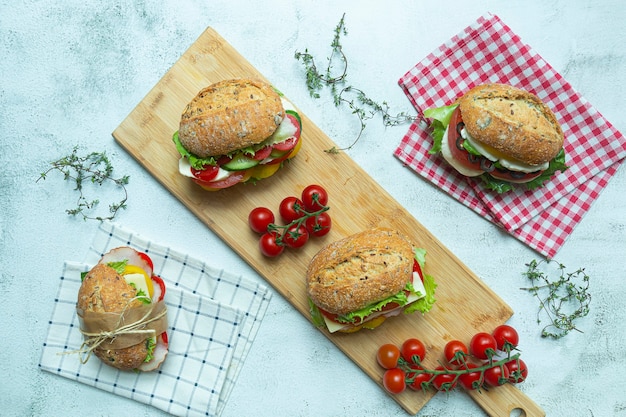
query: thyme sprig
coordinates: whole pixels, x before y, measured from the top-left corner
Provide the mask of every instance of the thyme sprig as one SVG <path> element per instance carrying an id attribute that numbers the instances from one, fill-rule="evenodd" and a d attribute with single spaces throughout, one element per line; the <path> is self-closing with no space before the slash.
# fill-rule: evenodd
<path id="1" fill-rule="evenodd" d="M 78 147 L 74 147 L 72 153 L 55 161 L 50 163 L 51 167 L 41 173 L 37 181 L 46 179 L 51 171 L 58 171 L 62 173 L 65 181 L 73 181 L 75 184 L 75 190 L 79 192 L 79 196 L 77 200 L 77 207 L 72 209 L 67 209 L 66 213 L 75 216 L 79 215 L 85 220 L 96 220 L 101 221 L 113 219 L 120 209 L 126 209 L 128 196 L 126 186 L 129 181 L 129 176 L 123 176 L 119 178 L 113 178 L 113 167 L 108 157 L 105 152 L 92 152 L 84 156 L 78 156 Z M 100 216 L 90 213 L 100 204 L 98 199 L 88 199 L 84 192 L 84 184 L 89 183 L 96 184 L 100 186 L 107 182 L 111 182 L 115 185 L 121 187 L 123 192 L 123 198 L 118 202 L 109 205 L 109 216 Z"/>
<path id="2" fill-rule="evenodd" d="M 564 265 L 552 260 L 533 260 L 526 265 L 528 269 L 524 274 L 534 285 L 520 289 L 527 291 L 538 299 L 539 305 L 537 316 L 537 323 L 542 323 L 542 315 L 547 316 L 549 323 L 541 330 L 541 337 L 558 339 L 563 337 L 573 330 L 581 332 L 575 325 L 576 320 L 585 316 L 590 312 L 591 295 L 588 291 L 589 287 L 589 278 L 583 267 L 573 272 L 566 272 Z M 538 269 L 543 262 L 547 266 L 551 263 L 558 264 L 558 278 L 554 280 L 547 273 Z"/>
<path id="3" fill-rule="evenodd" d="M 347 36 L 344 12 L 334 31 L 334 35 L 331 45 L 331 54 L 327 59 L 328 63 L 325 69 L 321 71 L 317 68 L 314 58 L 306 48 L 304 52 L 295 52 L 295 59 L 302 62 L 305 69 L 306 83 L 310 96 L 314 98 L 320 98 L 319 92 L 325 86 L 329 86 L 334 104 L 337 108 L 342 104 L 347 105 L 353 114 L 359 118 L 360 129 L 352 143 L 346 147 L 338 149 L 333 147 L 325 152 L 336 154 L 343 150 L 349 150 L 357 143 L 366 127 L 366 121 L 373 118 L 378 114 L 382 115 L 383 125 L 388 126 L 394 126 L 415 120 L 416 116 L 403 112 L 393 115 L 389 111 L 390 107 L 386 101 L 379 103 L 368 97 L 363 90 L 347 84 L 348 61 L 341 43 L 341 36 Z M 337 72 L 334 64 L 339 64 Z"/>

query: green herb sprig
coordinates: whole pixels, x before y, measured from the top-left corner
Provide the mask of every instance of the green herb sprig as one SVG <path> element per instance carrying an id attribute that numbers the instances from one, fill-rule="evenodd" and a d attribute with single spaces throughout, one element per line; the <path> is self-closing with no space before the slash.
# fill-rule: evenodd
<path id="1" fill-rule="evenodd" d="M 64 176 L 64 180 L 75 182 L 75 190 L 79 192 L 76 208 L 66 210 L 67 214 L 75 216 L 79 215 L 85 220 L 96 220 L 101 221 L 113 219 L 120 209 L 126 209 L 128 196 L 126 186 L 129 181 L 129 176 L 124 176 L 117 178 L 113 178 L 113 167 L 108 157 L 105 152 L 92 152 L 84 156 L 78 156 L 78 147 L 74 147 L 71 154 L 51 163 L 51 167 L 41 173 L 37 181 L 42 179 L 45 180 L 51 171 L 60 171 Z M 120 202 L 109 204 L 109 216 L 102 216 L 91 214 L 99 203 L 98 199 L 89 200 L 85 195 L 83 187 L 85 183 L 90 183 L 102 186 L 105 182 L 111 182 L 115 185 L 121 187 L 123 192 L 123 197 Z"/>
<path id="2" fill-rule="evenodd" d="M 589 278 L 583 267 L 573 272 L 566 272 L 564 265 L 552 260 L 533 260 L 525 266 L 529 268 L 523 275 L 532 281 L 532 286 L 521 288 L 533 295 L 539 300 L 539 308 L 537 316 L 537 323 L 542 323 L 541 316 L 546 315 L 550 323 L 542 329 L 541 336 L 547 338 L 560 339 L 573 330 L 581 332 L 575 325 L 576 320 L 585 316 L 590 312 L 591 295 L 588 291 L 589 287 Z M 538 269 L 543 262 L 547 265 L 551 263 L 558 264 L 558 278 L 554 280 L 547 273 Z"/>
<path id="3" fill-rule="evenodd" d="M 368 97 L 363 90 L 347 84 L 347 76 L 348 62 L 341 43 L 341 36 L 347 36 L 344 13 L 335 29 L 331 47 L 331 55 L 327 58 L 328 64 L 322 73 L 316 66 L 314 58 L 306 48 L 304 52 L 295 51 L 295 59 L 302 62 L 305 67 L 306 83 L 310 96 L 314 98 L 320 98 L 319 92 L 325 86 L 329 86 L 335 106 L 339 107 L 342 103 L 348 106 L 352 113 L 358 117 L 360 124 L 360 129 L 352 144 L 344 148 L 338 149 L 334 147 L 325 151 L 329 153 L 337 153 L 342 150 L 349 150 L 357 143 L 366 127 L 366 121 L 373 118 L 376 114 L 381 114 L 384 126 L 394 126 L 415 120 L 416 116 L 403 112 L 393 115 L 389 113 L 390 107 L 386 101 L 379 103 Z M 340 70 L 335 72 L 334 63 L 340 64 Z"/>

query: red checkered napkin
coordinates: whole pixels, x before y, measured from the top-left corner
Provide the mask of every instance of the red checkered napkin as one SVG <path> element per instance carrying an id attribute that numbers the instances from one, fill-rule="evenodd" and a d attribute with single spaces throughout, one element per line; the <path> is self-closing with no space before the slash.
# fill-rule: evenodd
<path id="1" fill-rule="evenodd" d="M 593 203 L 626 156 L 626 139 L 556 71 L 495 15 L 488 14 L 482 17 L 429 55 L 410 70 L 398 82 L 420 114 L 425 109 L 449 104 L 475 85 L 490 82 L 510 84 L 534 93 L 554 111 L 564 131 L 567 171 L 556 176 L 541 189 L 526 192 L 521 186 L 513 192 L 498 194 L 486 189 L 477 181 L 461 176 L 438 155 L 428 155 L 432 142 L 424 122 L 414 122 L 394 153 L 399 160 L 473 210 L 545 256 L 552 258 Z"/>

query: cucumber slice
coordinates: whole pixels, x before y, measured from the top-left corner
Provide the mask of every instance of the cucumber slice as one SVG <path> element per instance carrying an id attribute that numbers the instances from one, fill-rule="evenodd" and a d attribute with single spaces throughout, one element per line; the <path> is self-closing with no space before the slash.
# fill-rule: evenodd
<path id="1" fill-rule="evenodd" d="M 255 166 L 259 164 L 259 161 L 248 157 L 241 153 L 234 155 L 232 160 L 227 163 L 222 165 L 221 168 L 232 171 L 236 171 L 245 170 Z"/>

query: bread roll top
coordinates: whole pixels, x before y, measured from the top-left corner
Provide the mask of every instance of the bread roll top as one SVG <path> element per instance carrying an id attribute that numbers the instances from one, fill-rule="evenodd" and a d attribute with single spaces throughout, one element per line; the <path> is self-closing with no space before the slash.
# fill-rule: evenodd
<path id="1" fill-rule="evenodd" d="M 362 308 L 400 292 L 412 278 L 414 250 L 409 240 L 398 232 L 390 229 L 378 228 L 364 231 L 332 243 L 322 249 L 312 258 L 307 271 L 307 293 L 311 300 L 320 308 L 334 314 L 345 314 Z"/>
<path id="2" fill-rule="evenodd" d="M 124 278 L 108 265 L 102 264 L 96 264 L 85 277 L 78 292 L 77 308 L 86 311 L 116 313 L 121 312 L 126 308 L 134 308 L 142 305 L 141 301 L 135 299 L 136 291 Z M 92 352 L 107 365 L 124 370 L 136 369 L 143 364 L 148 353 L 147 344 L 143 342 L 129 347 L 117 349 L 109 349 L 106 342 Z"/>
<path id="3" fill-rule="evenodd" d="M 141 301 L 137 300 L 133 300 L 136 296 L 136 289 L 126 282 L 125 278 L 119 274 L 114 269 L 107 265 L 103 264 L 96 264 L 88 273 L 85 277 L 78 292 L 78 298 L 77 307 L 83 311 L 104 312 L 121 312 L 126 308 L 132 308 L 142 305 Z"/>
<path id="4" fill-rule="evenodd" d="M 493 148 L 510 157 L 530 165 L 540 165 L 553 159 L 563 146 L 564 139 L 562 130 L 553 113 L 537 96 L 525 91 L 505 84 L 484 84 L 475 87 L 468 91 L 459 101 L 459 106 L 466 129 L 474 139 Z"/>
<path id="5" fill-rule="evenodd" d="M 240 149 L 260 143 L 273 134 L 284 118 L 284 110 L 279 94 L 269 85 L 261 81 L 245 79 L 232 79 L 218 82 L 203 89 L 192 99 L 183 112 L 179 127 L 179 140 L 188 151 L 201 158 L 224 155 Z"/>

